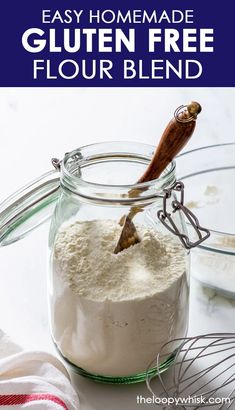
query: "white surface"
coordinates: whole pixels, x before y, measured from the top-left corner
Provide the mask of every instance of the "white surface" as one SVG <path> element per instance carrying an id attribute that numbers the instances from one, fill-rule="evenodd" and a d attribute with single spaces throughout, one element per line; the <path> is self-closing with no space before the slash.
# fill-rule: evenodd
<path id="1" fill-rule="evenodd" d="M 169 119 L 177 106 L 192 100 L 199 100 L 203 107 L 195 135 L 188 145 L 187 149 L 215 143 L 235 141 L 234 132 L 234 115 L 235 89 L 110 89 L 2 89 L 0 96 L 1 161 L 0 166 L 1 184 L 0 201 L 19 187 L 50 168 L 50 158 L 54 156 L 62 157 L 63 153 L 84 144 L 105 140 L 135 140 L 155 144 Z M 48 327 L 46 287 L 46 249 L 48 226 L 44 225 L 22 241 L 0 250 L 0 327 L 25 348 L 40 349 L 53 352 L 53 348 Z M 192 281 L 190 325 L 189 334 L 234 331 L 234 322 L 235 302 L 215 295 L 213 291 L 203 290 L 196 282 Z M 144 384 L 132 386 L 106 386 L 95 384 L 79 377 L 79 388 L 82 404 L 82 410 L 101 410 L 108 408 L 115 410 L 122 408 L 130 410 L 146 408 L 146 405 L 136 405 L 136 394 L 148 395 Z M 147 408 L 157 408 L 148 404 Z"/>

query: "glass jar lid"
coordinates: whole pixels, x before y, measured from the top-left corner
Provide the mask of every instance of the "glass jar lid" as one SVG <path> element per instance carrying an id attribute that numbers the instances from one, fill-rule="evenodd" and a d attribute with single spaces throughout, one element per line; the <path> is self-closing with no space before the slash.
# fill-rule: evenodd
<path id="1" fill-rule="evenodd" d="M 29 232 L 50 218 L 53 212 L 55 204 L 59 194 L 60 188 L 60 176 L 58 170 L 55 169 L 44 174 L 25 186 L 9 197 L 5 201 L 0 204 L 0 244 L 3 246 L 10 244 L 22 238 Z"/>

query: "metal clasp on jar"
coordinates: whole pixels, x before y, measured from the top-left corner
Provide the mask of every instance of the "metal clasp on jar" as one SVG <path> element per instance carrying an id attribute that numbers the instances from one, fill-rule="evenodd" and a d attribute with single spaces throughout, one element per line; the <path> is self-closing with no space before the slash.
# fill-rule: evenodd
<path id="1" fill-rule="evenodd" d="M 158 211 L 157 215 L 159 219 L 162 223 L 170 232 L 178 237 L 186 249 L 190 249 L 195 247 L 207 239 L 210 235 L 209 230 L 201 226 L 197 218 L 184 204 L 184 185 L 182 181 L 177 181 L 172 188 L 164 190 L 163 203 L 163 209 Z M 172 217 L 172 214 L 176 213 L 177 211 L 181 211 L 184 215 L 196 233 L 198 238 L 195 242 L 190 241 L 189 237 L 184 233 L 179 230 Z M 170 212 L 167 211 L 167 201 L 171 198 L 174 191 L 179 192 L 180 194 L 180 200 L 174 199 L 171 203 L 172 211 Z"/>

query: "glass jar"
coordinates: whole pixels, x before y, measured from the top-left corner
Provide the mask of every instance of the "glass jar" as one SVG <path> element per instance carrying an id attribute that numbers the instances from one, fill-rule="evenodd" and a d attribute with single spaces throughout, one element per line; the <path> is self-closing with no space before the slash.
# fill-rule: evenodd
<path id="1" fill-rule="evenodd" d="M 163 344 L 170 340 L 186 336 L 188 325 L 189 293 L 189 250 L 188 241 L 184 214 L 189 217 L 183 205 L 183 193 L 179 202 L 173 189 L 177 189 L 174 160 L 157 180 L 139 184 L 133 184 L 143 173 L 150 161 L 155 147 L 139 143 L 113 142 L 86 146 L 66 154 L 62 161 L 52 160 L 56 169 L 35 181 L 4 202 L 0 208 L 1 223 L 0 228 L 0 241 L 3 246 L 20 238 L 51 215 L 54 206 L 49 236 L 49 263 L 48 286 L 50 319 L 52 338 L 59 353 L 75 372 L 91 379 L 109 383 L 132 383 L 144 380 L 146 368 Z M 140 242 L 118 254 L 114 254 L 115 245 L 122 229 L 119 222 L 123 215 L 128 215 L 131 208 L 138 211 L 133 219 Z M 171 350 L 164 359 L 161 366 L 162 371 L 168 368 L 175 355 Z M 199 234 L 199 242 L 204 239 Z"/>

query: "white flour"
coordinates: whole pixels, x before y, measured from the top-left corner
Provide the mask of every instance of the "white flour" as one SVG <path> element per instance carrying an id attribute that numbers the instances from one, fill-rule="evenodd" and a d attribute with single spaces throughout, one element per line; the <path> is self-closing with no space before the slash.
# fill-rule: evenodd
<path id="1" fill-rule="evenodd" d="M 153 229 L 142 226 L 136 226 L 142 241 L 116 255 L 113 252 L 120 234 L 120 228 L 116 221 L 106 220 L 95 220 L 83 222 L 77 222 L 60 230 L 57 236 L 54 251 L 52 275 L 53 291 L 51 295 L 51 321 L 53 336 L 58 347 L 63 355 L 76 365 L 92 373 L 109 376 L 123 376 L 145 371 L 147 366 L 156 354 L 163 343 L 170 339 L 185 336 L 187 331 L 188 309 L 188 287 L 187 283 L 185 251 L 180 244 L 171 237 L 158 234 Z"/>

